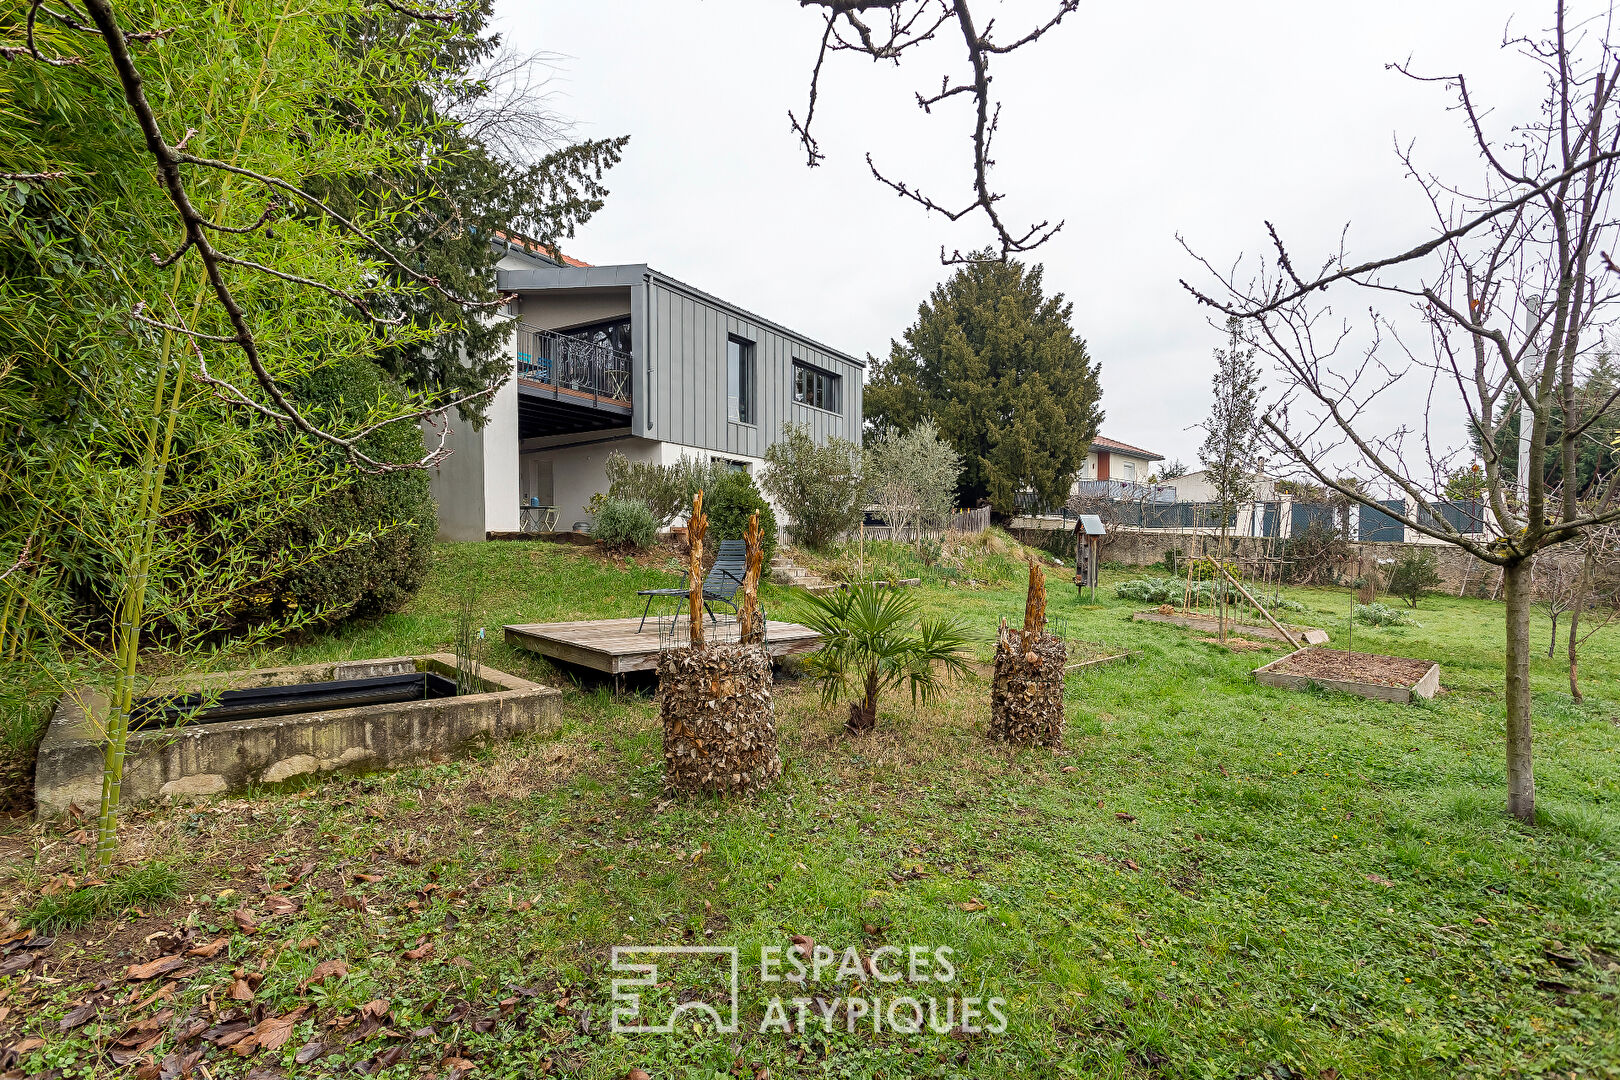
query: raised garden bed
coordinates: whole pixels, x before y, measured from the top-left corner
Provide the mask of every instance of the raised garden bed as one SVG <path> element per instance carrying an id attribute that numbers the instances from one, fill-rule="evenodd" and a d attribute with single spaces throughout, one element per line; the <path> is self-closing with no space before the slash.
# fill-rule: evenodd
<path id="1" fill-rule="evenodd" d="M 1305 647 L 1254 670 L 1251 674 L 1262 684 L 1292 689 L 1305 689 L 1315 685 L 1371 699 L 1409 704 L 1414 697 L 1432 698 L 1439 688 L 1439 664 L 1426 660 Z"/>
<path id="2" fill-rule="evenodd" d="M 1132 620 L 1175 625 L 1219 636 L 1222 621 L 1213 616 L 1179 609 L 1167 613 L 1155 609 L 1133 613 Z M 1225 620 L 1226 632 L 1249 638 L 1261 637 L 1286 642 L 1286 637 L 1257 616 L 1260 625 L 1253 622 L 1239 623 L 1230 619 Z M 1330 639 L 1328 632 L 1318 628 L 1286 624 L 1296 639 L 1310 645 L 1326 644 Z"/>
<path id="3" fill-rule="evenodd" d="M 241 791 L 332 771 L 370 771 L 439 759 L 556 722 L 561 716 L 561 692 L 485 667 L 478 671 L 480 692 L 456 695 L 457 660 L 447 653 L 219 673 L 207 677 L 160 681 L 137 707 L 128 739 L 122 794 L 124 805 Z M 92 813 L 99 803 L 103 763 L 101 727 L 109 706 L 104 691 L 84 687 L 62 697 L 40 747 L 35 772 L 35 811 L 41 819 L 62 816 L 74 805 Z"/>

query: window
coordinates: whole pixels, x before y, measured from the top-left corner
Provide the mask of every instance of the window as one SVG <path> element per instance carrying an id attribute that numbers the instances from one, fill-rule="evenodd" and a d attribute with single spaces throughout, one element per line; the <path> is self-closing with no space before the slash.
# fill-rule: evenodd
<path id="1" fill-rule="evenodd" d="M 754 343 L 730 336 L 727 343 L 727 410 L 728 420 L 746 424 L 755 424 L 754 396 L 755 376 Z"/>
<path id="2" fill-rule="evenodd" d="M 808 365 L 795 359 L 793 363 L 794 385 L 793 393 L 795 402 L 834 412 L 839 412 L 840 376 Z"/>
<path id="3" fill-rule="evenodd" d="M 1127 481 L 1134 481 L 1136 478 L 1136 468 L 1134 463 L 1126 462 L 1123 465 L 1123 479 Z"/>

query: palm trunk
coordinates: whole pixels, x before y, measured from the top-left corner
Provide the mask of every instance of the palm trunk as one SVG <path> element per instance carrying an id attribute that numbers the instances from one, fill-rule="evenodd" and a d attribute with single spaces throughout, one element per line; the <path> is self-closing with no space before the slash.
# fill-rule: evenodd
<path id="1" fill-rule="evenodd" d="M 1508 810 L 1515 817 L 1528 823 L 1534 822 L 1535 798 L 1532 753 L 1532 733 L 1529 676 L 1529 619 L 1531 604 L 1530 561 L 1522 560 L 1507 564 L 1503 570 L 1503 589 L 1506 606 L 1506 758 L 1508 789 Z"/>
<path id="2" fill-rule="evenodd" d="M 860 734 L 872 731 L 875 727 L 878 690 L 878 672 L 873 668 L 867 672 L 864 684 L 863 701 L 851 703 L 849 716 L 846 725 L 851 733 Z"/>

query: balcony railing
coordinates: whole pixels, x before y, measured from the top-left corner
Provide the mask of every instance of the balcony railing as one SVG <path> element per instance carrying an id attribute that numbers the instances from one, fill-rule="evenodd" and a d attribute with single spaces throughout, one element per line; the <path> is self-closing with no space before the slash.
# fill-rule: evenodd
<path id="1" fill-rule="evenodd" d="M 519 378 L 598 403 L 629 406 L 631 402 L 632 359 L 629 354 L 583 339 L 552 331 L 520 325 L 516 332 L 517 372 Z"/>

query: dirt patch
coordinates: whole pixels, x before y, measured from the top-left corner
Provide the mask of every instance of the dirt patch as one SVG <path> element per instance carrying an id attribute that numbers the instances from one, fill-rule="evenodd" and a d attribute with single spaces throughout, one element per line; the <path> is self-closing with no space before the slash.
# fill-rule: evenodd
<path id="1" fill-rule="evenodd" d="M 1433 661 L 1315 648 L 1311 648 L 1293 654 L 1278 662 L 1271 670 L 1277 673 L 1309 678 L 1364 682 L 1393 687 L 1412 687 L 1433 667 Z"/>

